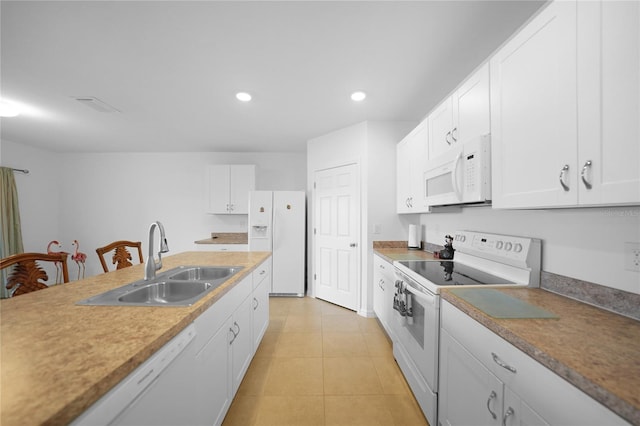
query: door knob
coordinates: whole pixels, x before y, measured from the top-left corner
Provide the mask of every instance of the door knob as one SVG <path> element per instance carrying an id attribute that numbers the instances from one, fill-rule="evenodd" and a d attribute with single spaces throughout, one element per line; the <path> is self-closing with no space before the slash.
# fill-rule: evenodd
<path id="1" fill-rule="evenodd" d="M 357 247 L 357 243 L 350 243 L 350 247 Z"/>

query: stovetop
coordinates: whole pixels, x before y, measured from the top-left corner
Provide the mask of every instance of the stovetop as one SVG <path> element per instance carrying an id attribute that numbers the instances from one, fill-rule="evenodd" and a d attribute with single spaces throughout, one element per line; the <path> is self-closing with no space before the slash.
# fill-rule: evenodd
<path id="1" fill-rule="evenodd" d="M 402 261 L 396 262 L 405 268 L 416 274 L 433 285 L 438 286 L 459 286 L 499 284 L 512 284 L 513 282 L 497 276 L 466 265 L 461 263 L 449 260 L 433 261 L 422 260 L 424 261 Z"/>

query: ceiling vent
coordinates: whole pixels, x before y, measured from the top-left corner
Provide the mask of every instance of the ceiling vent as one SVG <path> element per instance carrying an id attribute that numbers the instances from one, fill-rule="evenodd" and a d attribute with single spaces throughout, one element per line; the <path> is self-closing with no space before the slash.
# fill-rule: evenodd
<path id="1" fill-rule="evenodd" d="M 119 110 L 106 103 L 102 101 L 97 98 L 89 96 L 74 96 L 73 99 L 88 107 L 100 112 L 107 113 L 120 112 Z"/>

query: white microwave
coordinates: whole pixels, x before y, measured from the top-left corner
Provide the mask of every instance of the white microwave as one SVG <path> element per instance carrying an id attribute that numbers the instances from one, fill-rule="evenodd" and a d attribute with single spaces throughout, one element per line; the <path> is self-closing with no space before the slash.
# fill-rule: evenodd
<path id="1" fill-rule="evenodd" d="M 491 143 L 490 135 L 486 134 L 459 144 L 440 156 L 427 160 L 427 166 L 424 176 L 424 186 L 426 205 L 431 206 L 440 206 L 479 203 L 488 203 L 491 199 L 491 174 L 490 159 L 491 153 L 490 149 Z"/>

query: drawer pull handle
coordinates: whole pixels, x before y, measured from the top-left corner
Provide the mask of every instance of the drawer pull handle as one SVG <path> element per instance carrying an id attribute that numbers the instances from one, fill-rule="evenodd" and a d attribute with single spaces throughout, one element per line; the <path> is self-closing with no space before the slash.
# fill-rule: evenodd
<path id="1" fill-rule="evenodd" d="M 513 408 L 511 407 L 509 407 L 506 412 L 504 416 L 503 415 L 502 425 L 505 426 L 507 425 L 507 421 L 509 417 L 515 414 L 515 412 Z"/>
<path id="2" fill-rule="evenodd" d="M 254 297 L 253 300 L 255 303 L 255 304 L 253 308 L 254 311 L 258 308 L 259 304 L 258 300 Z"/>
<path id="3" fill-rule="evenodd" d="M 493 361 L 501 367 L 513 373 L 517 372 L 515 368 L 507 364 L 503 361 L 500 359 L 498 355 L 492 352 Z"/>
<path id="4" fill-rule="evenodd" d="M 495 412 L 492 411 L 490 407 L 491 401 L 497 397 L 497 395 L 495 391 L 492 391 L 487 401 L 487 408 L 493 419 L 496 419 L 497 417 L 495 413 Z"/>

